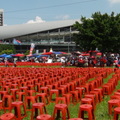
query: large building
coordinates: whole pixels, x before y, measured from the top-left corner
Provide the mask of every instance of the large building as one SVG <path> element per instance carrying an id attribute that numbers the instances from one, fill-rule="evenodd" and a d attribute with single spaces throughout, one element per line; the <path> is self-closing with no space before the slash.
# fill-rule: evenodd
<path id="1" fill-rule="evenodd" d="M 77 20 L 62 20 L 64 21 L 59 21 L 45 22 L 41 23 L 23 24 L 19 25 L 3 26 L 0 27 L 0 36 L 1 44 L 13 44 L 13 40 L 15 39 L 21 41 L 21 45 L 15 45 L 15 46 L 19 53 L 20 52 L 24 52 L 24 51 L 29 49 L 31 43 L 34 43 L 36 47 L 35 48 L 35 49 L 40 51 L 41 53 L 45 48 L 47 51 L 51 48 L 53 48 L 54 51 L 62 51 L 71 52 L 76 50 L 77 49 L 75 43 L 73 39 L 73 34 L 78 32 L 73 26 Z"/>
<path id="2" fill-rule="evenodd" d="M 3 26 L 3 9 L 0 9 L 0 26 Z"/>

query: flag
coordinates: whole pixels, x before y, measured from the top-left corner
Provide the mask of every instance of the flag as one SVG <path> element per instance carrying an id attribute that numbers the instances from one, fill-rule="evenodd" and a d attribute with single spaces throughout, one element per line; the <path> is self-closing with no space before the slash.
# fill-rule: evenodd
<path id="1" fill-rule="evenodd" d="M 13 40 L 13 44 L 20 45 L 21 45 L 21 41 L 17 40 L 14 38 Z"/>
<path id="2" fill-rule="evenodd" d="M 52 48 L 50 48 L 50 52 L 53 52 Z"/>
<path id="3" fill-rule="evenodd" d="M 34 51 L 35 44 L 33 43 L 31 43 L 30 51 L 29 55 L 32 55 L 33 49 Z"/>

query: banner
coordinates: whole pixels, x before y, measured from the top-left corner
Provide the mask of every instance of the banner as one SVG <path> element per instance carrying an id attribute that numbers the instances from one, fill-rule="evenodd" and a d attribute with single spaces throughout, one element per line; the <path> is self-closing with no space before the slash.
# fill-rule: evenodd
<path id="1" fill-rule="evenodd" d="M 29 55 L 32 55 L 33 49 L 34 51 L 35 44 L 33 43 L 31 43 L 30 51 Z"/>
<path id="2" fill-rule="evenodd" d="M 17 40 L 14 38 L 13 40 L 13 44 L 20 45 L 21 45 L 21 41 Z"/>

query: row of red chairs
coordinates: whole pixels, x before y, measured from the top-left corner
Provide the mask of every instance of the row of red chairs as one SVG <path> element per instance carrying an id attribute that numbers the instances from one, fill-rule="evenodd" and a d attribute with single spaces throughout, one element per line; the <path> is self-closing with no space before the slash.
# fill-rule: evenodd
<path id="1" fill-rule="evenodd" d="M 111 96 L 110 94 L 110 100 L 108 102 L 108 111 L 109 115 L 113 115 L 113 119 L 115 120 L 119 120 L 120 108 L 120 89 L 116 90 L 118 91 L 115 90 Z M 114 75 L 114 79 L 117 78 L 115 79 L 120 79 L 120 73 L 119 75 L 120 71 L 119 69 L 115 69 L 115 73 L 117 74 Z M 115 84 L 117 84 L 118 81 L 114 80 L 115 82 L 113 84 L 113 88 Z"/>
<path id="2" fill-rule="evenodd" d="M 62 94 L 62 97 L 66 97 L 67 102 L 69 102 L 69 97 L 72 95 L 72 103 L 76 103 L 80 101 L 78 100 L 81 100 L 82 96 L 88 93 L 94 94 L 96 94 L 91 92 L 93 91 L 96 87 L 96 89 L 102 85 L 103 83 L 103 78 L 107 77 L 107 75 L 113 72 L 112 69 L 99 69 L 94 68 L 84 69 L 81 70 L 80 68 L 76 69 L 72 68 L 50 69 L 38 69 L 38 68 L 29 69 L 19 68 L 21 69 L 15 68 L 8 68 L 9 74 L 7 78 L 5 75 L 6 73 L 1 74 L 1 82 L 2 86 L 1 90 L 6 90 L 9 95 L 14 93 L 10 92 L 15 90 L 15 89 L 19 90 L 17 91 L 17 95 L 23 94 L 28 94 L 25 96 L 27 96 L 25 101 L 29 100 L 34 101 L 32 104 L 36 102 L 35 100 L 36 96 L 35 98 L 36 95 L 31 94 L 37 91 L 40 95 L 41 94 L 46 93 L 48 97 L 49 95 L 51 96 L 55 93 L 59 95 L 56 98 L 61 96 Z M 13 76 L 15 77 L 14 79 L 12 78 L 14 73 L 13 70 L 17 70 L 14 72 L 23 76 Z M 36 84 L 40 84 L 41 85 L 39 91 L 36 90 L 37 86 L 35 87 Z M 52 96 L 49 100 L 49 102 L 52 102 L 52 98 L 53 98 Z M 12 98 L 10 98 L 15 100 L 15 93 Z M 48 72 L 46 71 L 48 70 L 50 71 L 46 74 L 42 74 L 45 72 Z M 90 81 L 89 80 L 89 79 L 94 78 L 94 80 Z M 31 73 L 33 73 L 36 75 L 34 77 Z M 14 90 L 12 90 L 14 85 Z M 43 100 L 42 102 L 45 104 L 45 103 Z M 32 72 L 30 73 L 29 72 L 30 70 Z M 22 98 L 21 96 L 21 100 L 22 102 Z M 3 96 L 2 100 L 3 98 L 5 99 Z M 97 98 L 96 101 L 98 101 Z M 3 102 L 4 100 L 0 102 Z M 43 70 L 42 72 L 40 71 Z M 107 71 L 102 71 L 105 70 Z M 89 73 L 87 72 L 90 71 Z M 41 74 L 38 73 L 40 72 Z M 24 90 L 26 91 L 21 91 Z M 56 73 L 57 71 L 57 75 Z"/>
<path id="3" fill-rule="evenodd" d="M 62 63 L 59 62 L 55 63 L 42 63 L 28 62 L 16 62 L 16 65 L 19 66 L 62 66 Z M 8 66 L 14 66 L 14 63 L 10 63 L 9 61 Z M 5 66 L 5 63 L 0 63 L 0 66 Z"/>

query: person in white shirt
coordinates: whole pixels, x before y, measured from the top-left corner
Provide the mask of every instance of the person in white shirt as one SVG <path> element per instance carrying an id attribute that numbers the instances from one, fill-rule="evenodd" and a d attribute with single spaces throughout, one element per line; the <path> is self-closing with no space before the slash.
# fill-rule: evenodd
<path id="1" fill-rule="evenodd" d="M 47 62 L 45 63 L 52 63 L 53 62 L 52 58 L 48 58 Z"/>

